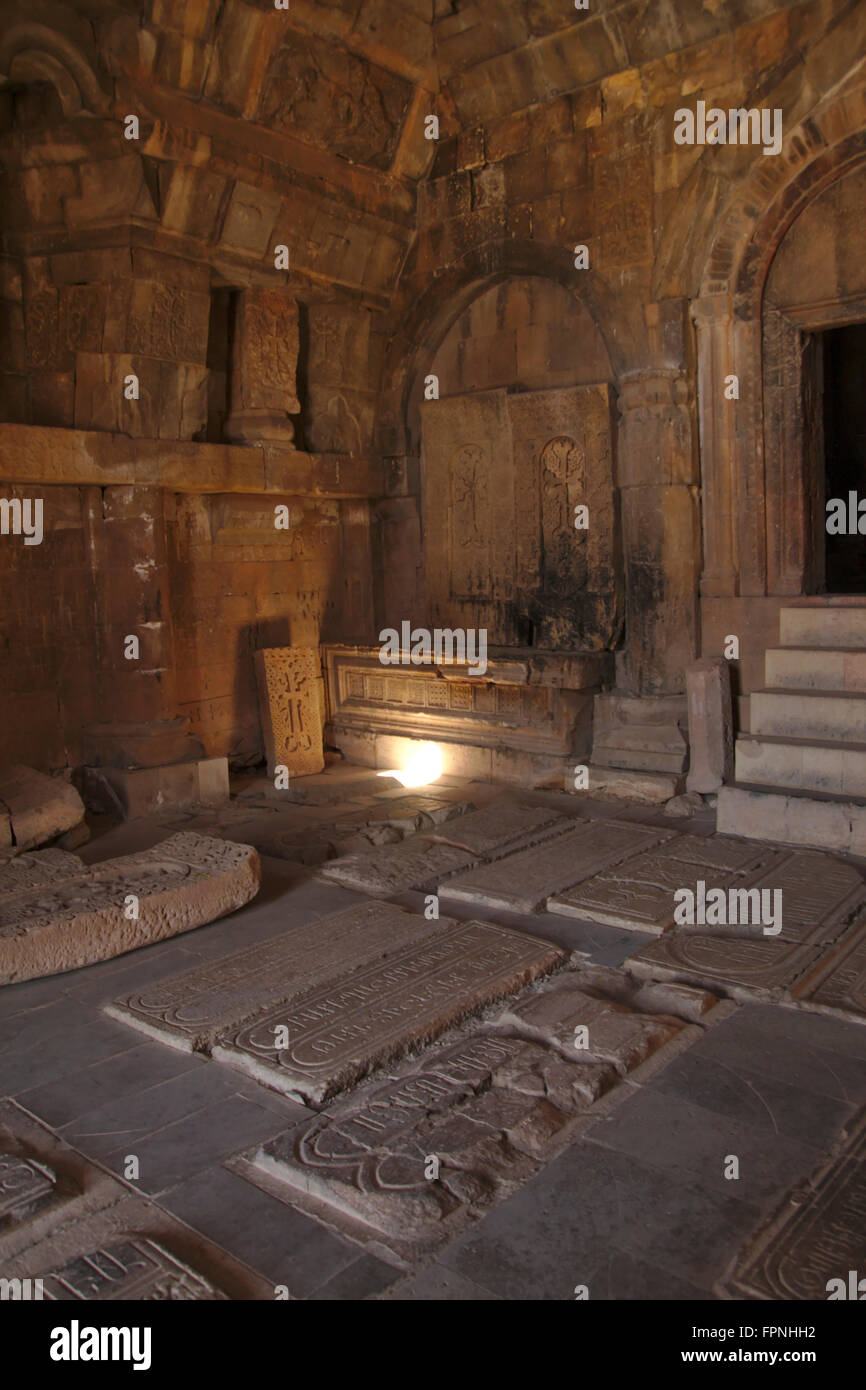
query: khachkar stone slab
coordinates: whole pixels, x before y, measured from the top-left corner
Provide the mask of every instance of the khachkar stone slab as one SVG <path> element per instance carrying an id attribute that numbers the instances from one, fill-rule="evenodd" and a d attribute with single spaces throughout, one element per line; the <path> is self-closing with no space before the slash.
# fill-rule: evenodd
<path id="1" fill-rule="evenodd" d="M 23 765 L 8 765 L 0 769 L 0 809 L 9 819 L 9 836 L 4 843 L 11 844 L 20 852 L 46 842 L 78 825 L 84 819 L 84 806 L 76 789 L 60 778 L 51 777 Z"/>
<path id="2" fill-rule="evenodd" d="M 762 883 L 768 870 L 778 870 L 786 856 L 754 843 L 684 835 L 607 869 L 547 901 L 548 911 L 628 929 L 659 933 L 666 931 L 673 925 L 677 902 L 675 895 L 680 889 L 689 889 L 696 894 L 698 881 L 705 883 L 706 893 L 715 888 L 752 887 Z M 745 930 L 762 934 L 760 925 Z"/>
<path id="3" fill-rule="evenodd" d="M 577 823 L 577 828 L 540 845 L 513 855 L 495 863 L 460 874 L 441 886 L 441 897 L 529 913 L 556 894 L 607 866 L 622 861 L 672 837 L 673 832 L 616 821 L 586 820 Z"/>
<path id="4" fill-rule="evenodd" d="M 654 979 L 673 980 L 700 986 L 737 998 L 782 998 L 799 977 L 816 965 L 820 957 L 820 948 L 769 937 L 760 939 L 675 931 L 642 948 L 628 959 L 627 966 L 634 974 Z"/>
<path id="5" fill-rule="evenodd" d="M 438 843 L 428 837 L 417 835 L 399 845 L 341 857 L 326 864 L 319 871 L 320 875 L 343 886 L 386 897 L 412 889 L 424 892 L 436 891 L 443 880 L 477 863 L 477 857 L 450 845 Z"/>
<path id="6" fill-rule="evenodd" d="M 304 776 L 321 772 L 324 766 L 321 694 L 322 683 L 317 648 L 300 647 L 261 649 L 254 654 L 259 696 L 260 715 L 269 775 L 273 779 L 277 767 L 287 767 L 291 776 Z"/>
<path id="7" fill-rule="evenodd" d="M 148 851 L 107 861 L 79 870 L 77 865 L 58 867 L 54 878 L 27 889 L 7 892 L 3 887 L 11 869 L 0 878 L 0 984 L 25 980 L 81 967 L 194 928 L 230 913 L 254 898 L 260 885 L 260 862 L 255 848 L 182 831 Z"/>
<path id="8" fill-rule="evenodd" d="M 370 902 L 349 908 L 212 962 L 193 968 L 107 1005 L 104 1011 L 139 1030 L 182 1050 L 208 1050 L 219 1035 L 279 1003 L 305 998 L 309 992 L 337 978 L 342 980 L 359 968 L 429 938 L 432 925 L 421 917 L 389 904 Z"/>
<path id="9" fill-rule="evenodd" d="M 427 938 L 391 952 L 383 962 L 348 972 L 291 1003 L 267 1010 L 251 1023 L 223 1033 L 214 1044 L 211 1055 L 294 1097 L 317 1105 L 413 1047 L 430 1042 L 456 1023 L 565 963 L 566 953 L 549 943 L 491 924 L 440 919 Z"/>
<path id="10" fill-rule="evenodd" d="M 59 849 L 48 849 L 27 852 L 3 862 L 0 866 L 0 896 L 24 891 L 86 872 L 86 865 L 79 856 Z"/>
<path id="11" fill-rule="evenodd" d="M 848 1126 L 841 1146 L 829 1162 L 824 1161 L 808 1179 L 791 1191 L 772 1218 L 743 1249 L 724 1285 L 732 1297 L 793 1300 L 863 1299 L 864 1289 L 860 1284 L 866 1265 L 866 1111 L 861 1111 Z"/>
<path id="12" fill-rule="evenodd" d="M 567 976 L 530 993 L 486 1025 L 393 1069 L 387 1081 L 370 1082 L 314 1119 L 305 1119 L 230 1166 L 276 1195 L 309 1206 L 319 1216 L 386 1242 L 407 1255 L 456 1234 L 462 1225 L 514 1191 L 568 1140 L 570 1122 L 588 1114 L 594 1101 L 682 1029 L 679 1020 L 645 1016 L 583 992 L 579 976 Z M 585 1027 L 593 1045 L 587 1050 L 575 1048 L 575 1029 Z"/>
<path id="13" fill-rule="evenodd" d="M 616 491 L 614 484 L 610 393 L 606 384 L 507 394 L 514 461 L 516 580 L 522 607 L 536 626 L 535 645 L 549 649 L 603 649 L 614 645 L 622 618 L 622 581 L 617 538 Z M 586 525 L 578 526 L 578 508 L 586 507 Z"/>
<path id="14" fill-rule="evenodd" d="M 733 781 L 733 723 L 730 669 L 725 659 L 705 659 L 693 664 L 685 671 L 689 728 L 690 767 L 686 782 L 687 790 L 699 793 L 713 793 L 724 783 Z"/>
<path id="15" fill-rule="evenodd" d="M 545 807 L 505 802 L 497 803 L 430 832 L 428 838 L 463 849 L 482 859 L 494 859 L 523 849 L 540 841 L 550 839 L 572 828 L 575 822 Z"/>

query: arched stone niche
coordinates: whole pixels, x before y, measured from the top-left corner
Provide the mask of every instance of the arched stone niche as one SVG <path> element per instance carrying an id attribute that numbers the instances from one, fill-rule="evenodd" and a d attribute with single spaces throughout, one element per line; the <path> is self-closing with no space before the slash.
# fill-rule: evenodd
<path id="1" fill-rule="evenodd" d="M 767 592 L 790 595 L 822 589 L 824 546 L 824 470 L 820 413 L 820 356 L 813 333 L 848 323 L 866 321 L 866 264 L 862 217 L 866 202 L 866 162 L 831 184 L 801 213 L 781 241 L 766 282 L 762 318 L 764 432 L 767 484 Z"/>
<path id="2" fill-rule="evenodd" d="M 486 288 L 455 317 L 410 398 L 410 435 L 416 400 L 421 435 L 422 515 L 428 600 L 435 624 L 485 628 L 492 645 L 549 650 L 601 650 L 613 648 L 620 636 L 622 596 L 618 503 L 615 483 L 610 360 L 602 338 L 587 308 L 560 284 L 538 276 L 516 276 Z M 438 398 L 432 398 L 431 376 L 435 377 Z"/>

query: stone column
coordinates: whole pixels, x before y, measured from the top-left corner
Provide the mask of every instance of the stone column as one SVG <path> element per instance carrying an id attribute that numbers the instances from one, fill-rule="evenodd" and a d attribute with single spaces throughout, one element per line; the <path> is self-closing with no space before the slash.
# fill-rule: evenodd
<path id="1" fill-rule="evenodd" d="M 733 731 L 730 669 L 725 659 L 704 659 L 692 665 L 686 673 L 690 752 L 691 758 L 686 784 L 688 792 L 711 793 L 733 778 Z"/>
<path id="2" fill-rule="evenodd" d="M 255 444 L 273 441 L 291 444 L 294 437 L 293 423 L 288 417 L 300 411 L 296 382 L 299 339 L 297 302 L 283 289 L 247 289 L 238 294 L 234 325 L 231 377 L 231 411 L 225 427 L 226 438 L 232 443 Z"/>
<path id="3" fill-rule="evenodd" d="M 698 405 L 700 438 L 703 541 L 703 571 L 701 579 L 701 593 L 705 596 L 731 596 L 737 593 L 737 575 L 735 559 L 735 537 L 733 447 L 736 402 L 726 400 L 724 394 L 725 378 L 736 371 L 733 361 L 733 305 L 729 296 L 719 295 L 694 301 L 691 312 L 697 331 L 698 367 Z"/>
<path id="4" fill-rule="evenodd" d="M 697 451 L 692 390 L 687 373 L 673 369 L 641 371 L 623 379 L 620 385 L 617 461 L 626 585 L 626 651 L 620 684 L 632 694 L 673 694 L 683 690 L 685 668 L 694 660 L 698 649 L 698 584 L 700 557 Z"/>

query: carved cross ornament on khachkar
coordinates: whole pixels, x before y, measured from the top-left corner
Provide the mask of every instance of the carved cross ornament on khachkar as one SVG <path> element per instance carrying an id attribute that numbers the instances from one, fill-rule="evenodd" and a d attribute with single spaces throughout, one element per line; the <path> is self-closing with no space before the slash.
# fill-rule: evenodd
<path id="1" fill-rule="evenodd" d="M 264 648 L 255 653 L 261 723 L 269 774 L 273 778 L 277 766 L 286 766 L 291 777 L 319 773 L 324 767 L 322 709 L 322 681 L 317 648 L 311 647 Z"/>

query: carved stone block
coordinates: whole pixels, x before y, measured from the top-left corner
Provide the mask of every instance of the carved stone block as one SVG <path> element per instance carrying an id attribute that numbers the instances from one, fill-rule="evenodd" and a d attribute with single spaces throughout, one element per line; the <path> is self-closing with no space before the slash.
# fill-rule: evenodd
<path id="1" fill-rule="evenodd" d="M 269 775 L 273 777 L 277 766 L 286 766 L 291 776 L 305 776 L 322 772 L 324 765 L 322 716 L 322 680 L 316 647 L 263 648 L 255 654 L 261 720 Z"/>
<path id="2" fill-rule="evenodd" d="M 40 977 L 100 961 L 199 926 L 240 907 L 256 895 L 260 881 L 260 862 L 253 848 L 182 831 L 150 850 L 80 868 L 77 862 L 56 866 L 51 879 L 25 889 L 6 890 L 5 881 L 14 870 L 6 870 L 0 883 L 0 984 Z"/>

